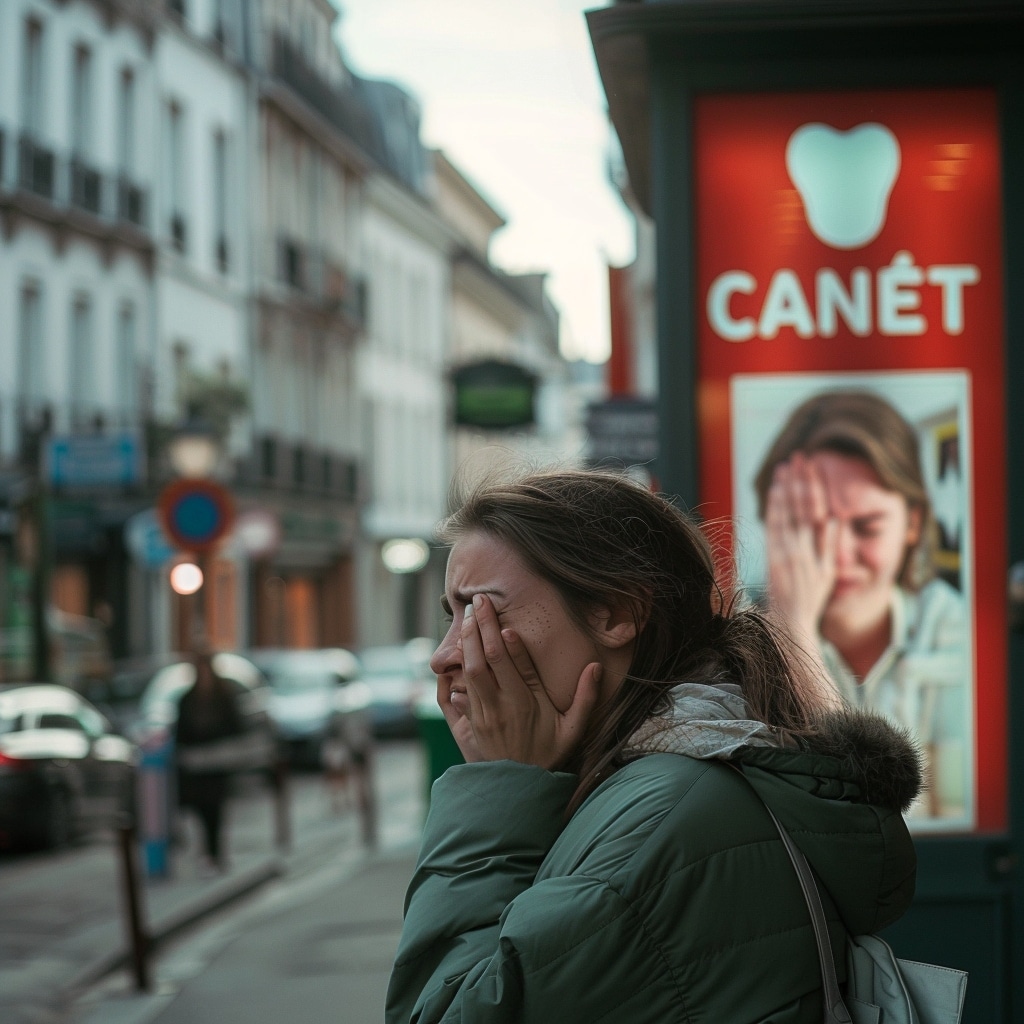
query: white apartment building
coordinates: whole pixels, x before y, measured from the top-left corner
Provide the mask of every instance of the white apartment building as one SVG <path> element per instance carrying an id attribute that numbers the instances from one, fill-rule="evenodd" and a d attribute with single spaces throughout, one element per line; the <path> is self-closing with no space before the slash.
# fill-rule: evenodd
<path id="1" fill-rule="evenodd" d="M 198 380 L 247 387 L 251 378 L 249 293 L 252 279 L 249 205 L 252 144 L 243 19 L 238 5 L 207 0 L 168 0 L 153 47 L 155 151 L 157 161 L 152 224 L 157 246 L 154 304 L 155 323 L 153 413 L 157 421 L 172 425 L 187 413 L 187 401 Z M 244 553 L 227 546 L 209 564 L 204 591 L 205 628 L 214 646 L 239 647 L 249 639 L 246 601 L 248 563 Z M 185 648 L 191 643 L 189 606 L 172 598 L 161 566 L 149 572 L 151 643 L 157 650 Z M 237 421 L 228 439 L 226 466 L 249 450 L 246 433 Z"/>
<path id="2" fill-rule="evenodd" d="M 451 342 L 449 257 L 453 234 L 428 199 L 427 159 L 419 139 L 419 114 L 411 98 L 390 82 L 365 82 L 364 92 L 390 137 L 381 157 L 388 163 L 368 178 L 364 216 L 364 240 L 370 287 L 368 328 L 359 355 L 358 379 L 368 484 L 363 514 L 359 569 L 360 623 L 364 644 L 392 643 L 436 632 L 440 610 L 437 598 L 443 589 L 444 557 L 431 546 L 435 526 L 444 513 L 450 470 L 447 448 L 446 365 Z M 427 563 L 414 572 L 395 573 L 386 567 L 385 546 L 396 540 L 419 542 L 427 548 Z"/>
<path id="3" fill-rule="evenodd" d="M 251 206 L 255 260 L 252 351 L 252 450 L 237 489 L 243 502 L 274 515 L 280 529 L 280 545 L 256 560 L 249 598 L 254 620 L 254 643 L 264 646 L 354 646 L 357 638 L 357 615 L 354 600 L 354 552 L 366 466 L 361 456 L 356 354 L 364 326 L 366 299 L 362 239 L 364 180 L 369 164 L 369 119 L 331 33 L 338 12 L 325 0 L 263 0 L 253 5 L 255 146 L 251 154 L 255 171 Z"/>
<path id="4" fill-rule="evenodd" d="M 493 265 L 488 255 L 492 236 L 506 220 L 442 151 L 433 153 L 436 205 L 457 236 L 452 251 L 452 345 L 448 362 L 455 378 L 461 370 L 486 362 L 497 363 L 534 378 L 531 422 L 515 429 L 484 429 L 477 426 L 455 425 L 453 441 L 454 472 L 471 480 L 497 462 L 514 466 L 566 465 L 580 461 L 579 431 L 568 416 L 569 369 L 559 350 L 559 313 L 546 294 L 544 273 L 510 274 Z"/>
<path id="5" fill-rule="evenodd" d="M 0 560 L 7 569 L 0 601 L 5 622 L 18 619 L 24 570 L 40 571 L 58 609 L 83 616 L 103 615 L 116 646 L 127 647 L 131 630 L 127 559 L 120 535 L 124 522 L 137 508 L 138 474 L 128 465 L 125 480 L 106 481 L 102 474 L 89 481 L 87 493 L 75 495 L 71 476 L 83 467 L 65 460 L 43 464 L 49 438 L 59 441 L 65 457 L 82 436 L 103 438 L 124 431 L 122 449 L 136 467 L 142 447 L 138 426 L 147 400 L 153 349 L 154 246 L 152 236 L 157 141 L 153 115 L 156 88 L 152 56 L 158 16 L 154 2 L 94 4 L 85 0 L 5 0 L 0 11 L 0 302 L 9 314 L 0 320 L 0 462 L 4 468 L 7 526 L 18 521 L 18 497 L 41 484 L 48 490 L 46 554 L 42 563 L 0 528 Z M 15 528 L 39 529 L 41 523 L 24 520 Z"/>

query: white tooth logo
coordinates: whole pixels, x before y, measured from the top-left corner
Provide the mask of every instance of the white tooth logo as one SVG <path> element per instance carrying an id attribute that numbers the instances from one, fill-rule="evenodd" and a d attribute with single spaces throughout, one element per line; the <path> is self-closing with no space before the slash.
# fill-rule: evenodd
<path id="1" fill-rule="evenodd" d="M 802 198 L 809 225 L 816 236 L 827 245 L 841 249 L 859 248 L 874 240 L 884 227 L 889 197 L 900 168 L 900 147 L 894 134 L 882 124 L 864 123 L 844 133 L 818 122 L 800 126 L 791 136 L 786 149 L 787 170 Z"/>

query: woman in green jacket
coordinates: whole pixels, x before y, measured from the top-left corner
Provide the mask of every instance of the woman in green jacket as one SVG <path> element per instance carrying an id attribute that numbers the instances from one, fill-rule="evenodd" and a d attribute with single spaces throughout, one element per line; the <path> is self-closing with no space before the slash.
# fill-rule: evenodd
<path id="1" fill-rule="evenodd" d="M 806 855 L 820 880 L 840 982 L 845 978 L 845 935 L 878 930 L 901 916 L 913 894 L 916 856 L 901 814 L 921 785 L 918 753 L 906 737 L 878 718 L 844 708 L 763 616 L 727 606 L 716 583 L 712 553 L 702 534 L 677 508 L 622 476 L 585 472 L 550 472 L 478 487 L 445 522 L 442 537 L 451 544 L 443 602 L 453 622 L 432 660 L 439 703 L 468 764 L 449 769 L 435 784 L 388 996 L 388 1022 L 632 1022 L 807 1024 L 821 1020 L 821 978 L 813 930 L 794 870 L 765 807 L 767 802 Z"/>

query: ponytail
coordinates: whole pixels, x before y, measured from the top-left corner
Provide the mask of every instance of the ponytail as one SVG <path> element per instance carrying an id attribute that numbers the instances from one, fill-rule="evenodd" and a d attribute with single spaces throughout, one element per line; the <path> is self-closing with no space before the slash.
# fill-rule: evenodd
<path id="1" fill-rule="evenodd" d="M 601 781 L 623 763 L 623 751 L 636 731 L 649 719 L 668 710 L 671 688 L 685 681 L 739 683 L 751 718 L 763 722 L 778 733 L 782 742 L 812 735 L 816 730 L 815 707 L 805 696 L 808 691 L 799 681 L 809 668 L 794 642 L 759 611 L 750 608 L 712 614 L 700 644 L 680 644 L 681 658 L 671 678 L 660 680 L 627 675 L 615 698 L 586 739 L 571 770 L 577 771 L 581 779 L 566 812 L 569 817 Z"/>

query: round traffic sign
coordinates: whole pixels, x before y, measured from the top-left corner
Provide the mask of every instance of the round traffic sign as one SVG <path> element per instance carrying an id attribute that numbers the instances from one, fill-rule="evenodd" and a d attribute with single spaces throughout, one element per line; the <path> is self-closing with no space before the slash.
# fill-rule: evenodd
<path id="1" fill-rule="evenodd" d="M 180 479 L 166 486 L 160 494 L 158 505 L 161 524 L 171 541 L 183 550 L 202 551 L 212 548 L 231 527 L 234 519 L 233 503 L 229 493 L 222 485 L 208 479 Z"/>

